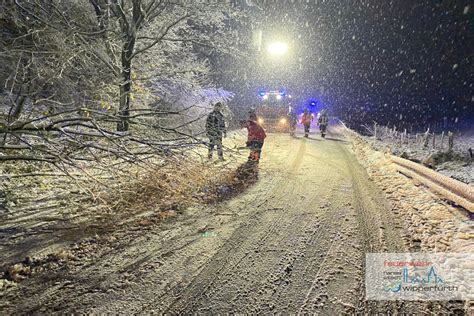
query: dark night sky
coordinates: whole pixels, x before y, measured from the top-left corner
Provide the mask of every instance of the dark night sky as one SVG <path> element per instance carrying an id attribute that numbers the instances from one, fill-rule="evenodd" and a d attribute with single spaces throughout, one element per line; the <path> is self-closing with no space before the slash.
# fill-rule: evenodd
<path id="1" fill-rule="evenodd" d="M 262 31 L 262 46 L 259 52 L 254 46 L 250 51 L 255 64 L 242 64 L 238 66 L 238 78 L 229 88 L 237 91 L 236 103 L 246 103 L 259 102 L 255 97 L 259 88 L 284 86 L 295 96 L 299 106 L 305 106 L 310 100 L 316 100 L 320 106 L 328 107 L 333 114 L 357 123 L 375 120 L 383 124 L 417 123 L 437 121 L 445 117 L 462 122 L 474 118 L 474 88 L 473 84 L 474 28 L 473 5 L 466 1 L 432 1 L 420 0 L 386 1 L 382 0 L 366 1 L 279 0 L 259 1 L 248 1 L 253 23 L 247 26 L 243 33 L 250 37 L 257 29 Z M 265 49 L 266 45 L 275 39 L 289 43 L 290 51 L 283 57 L 269 56 Z"/>

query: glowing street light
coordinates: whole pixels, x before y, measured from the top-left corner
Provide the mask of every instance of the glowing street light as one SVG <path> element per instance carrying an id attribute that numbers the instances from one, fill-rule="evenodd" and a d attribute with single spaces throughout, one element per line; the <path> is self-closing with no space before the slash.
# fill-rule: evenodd
<path id="1" fill-rule="evenodd" d="M 272 55 L 282 55 L 286 53 L 288 49 L 288 45 L 282 42 L 273 42 L 275 43 L 271 43 L 267 48 L 267 51 Z"/>
<path id="2" fill-rule="evenodd" d="M 277 100 L 279 100 L 283 97 L 282 96 L 278 94 L 276 97 Z"/>

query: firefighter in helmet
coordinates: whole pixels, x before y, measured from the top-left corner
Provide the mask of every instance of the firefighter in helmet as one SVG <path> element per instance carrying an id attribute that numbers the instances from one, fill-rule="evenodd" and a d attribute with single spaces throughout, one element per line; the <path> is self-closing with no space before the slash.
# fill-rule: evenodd
<path id="1" fill-rule="evenodd" d="M 328 114 L 326 109 L 323 109 L 320 113 L 319 117 L 318 118 L 318 122 L 321 134 L 321 135 L 324 139 L 326 133 L 328 122 Z"/>
<path id="2" fill-rule="evenodd" d="M 301 122 L 303 124 L 305 133 L 305 137 L 308 137 L 310 130 L 310 125 L 313 119 L 313 117 L 312 115 L 306 107 L 304 110 L 304 111 Z"/>
<path id="3" fill-rule="evenodd" d="M 294 109 L 290 109 L 289 113 L 288 114 L 288 118 L 289 126 L 290 136 L 295 136 L 296 129 L 298 118 L 297 120 L 297 115 Z"/>
<path id="4" fill-rule="evenodd" d="M 254 109 L 248 111 L 248 119 L 241 122 L 242 127 L 247 128 L 248 134 L 248 138 L 246 144 L 250 149 L 250 154 L 248 160 L 249 162 L 258 163 L 260 159 L 262 149 L 266 135 L 265 131 L 262 126 L 258 122 L 256 113 Z"/>
<path id="5" fill-rule="evenodd" d="M 224 116 L 222 113 L 223 109 L 223 103 L 218 102 L 214 105 L 214 109 L 208 116 L 206 122 L 206 133 L 209 139 L 209 147 L 208 158 L 212 159 L 214 147 L 217 147 L 218 156 L 220 160 L 224 160 L 223 151 L 222 138 L 226 136 L 226 130 Z"/>

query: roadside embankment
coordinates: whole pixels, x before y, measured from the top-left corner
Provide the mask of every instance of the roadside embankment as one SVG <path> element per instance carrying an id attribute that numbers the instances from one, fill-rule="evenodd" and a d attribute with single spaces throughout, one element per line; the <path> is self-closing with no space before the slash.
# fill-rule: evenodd
<path id="1" fill-rule="evenodd" d="M 352 143 L 352 148 L 359 161 L 366 169 L 370 177 L 383 191 L 393 206 L 393 212 L 398 213 L 403 216 L 406 230 L 406 243 L 414 251 L 441 252 L 461 252 L 474 253 L 474 223 L 467 212 L 451 205 L 445 199 L 429 190 L 420 182 L 409 178 L 399 173 L 390 158 L 389 154 L 374 150 L 366 140 L 355 132 L 346 130 L 341 126 L 340 130 Z"/>

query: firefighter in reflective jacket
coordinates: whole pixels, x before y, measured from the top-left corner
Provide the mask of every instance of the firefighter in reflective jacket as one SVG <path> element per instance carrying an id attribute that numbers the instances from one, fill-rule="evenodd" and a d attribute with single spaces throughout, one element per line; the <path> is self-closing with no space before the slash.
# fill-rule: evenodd
<path id="1" fill-rule="evenodd" d="M 310 129 L 310 125 L 313 118 L 312 114 L 309 112 L 307 108 L 304 111 L 301 122 L 304 125 L 305 137 L 308 137 Z"/>
<path id="2" fill-rule="evenodd" d="M 242 122 L 242 127 L 246 127 L 248 131 L 248 137 L 246 145 L 250 148 L 250 154 L 248 160 L 249 162 L 253 162 L 258 163 L 261 156 L 261 152 L 266 136 L 265 130 L 263 128 L 257 121 L 257 117 L 254 110 L 250 110 L 248 119 Z"/>
<path id="3" fill-rule="evenodd" d="M 297 115 L 295 111 L 292 109 L 291 109 L 288 114 L 288 119 L 290 127 L 289 128 L 290 136 L 295 136 L 296 128 L 298 121 Z"/>
<path id="4" fill-rule="evenodd" d="M 212 159 L 214 147 L 218 147 L 217 148 L 218 155 L 220 160 L 224 160 L 223 154 L 222 137 L 226 135 L 226 129 L 224 117 L 222 113 L 223 107 L 222 103 L 219 102 L 214 105 L 214 109 L 208 116 L 206 122 L 206 133 L 209 139 L 209 145 L 208 158 Z"/>
<path id="5" fill-rule="evenodd" d="M 328 122 L 328 117 L 327 110 L 325 109 L 323 109 L 320 113 L 318 120 L 319 127 L 321 132 L 321 136 L 324 138 L 326 133 Z"/>

